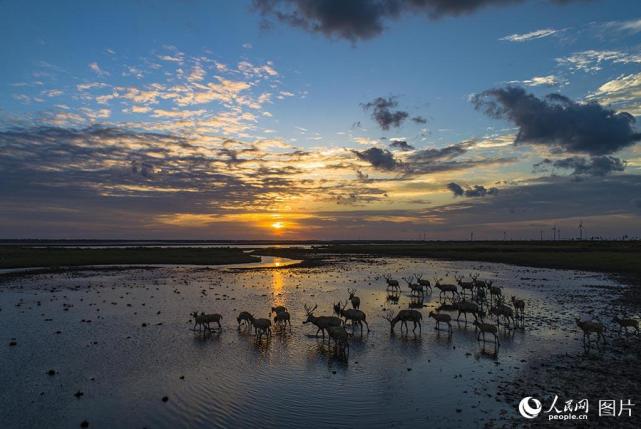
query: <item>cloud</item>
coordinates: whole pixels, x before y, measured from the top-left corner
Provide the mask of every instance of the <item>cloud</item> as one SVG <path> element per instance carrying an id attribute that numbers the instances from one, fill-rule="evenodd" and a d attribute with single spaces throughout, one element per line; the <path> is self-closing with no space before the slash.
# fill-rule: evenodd
<path id="1" fill-rule="evenodd" d="M 623 172 L 626 166 L 626 162 L 618 158 L 610 156 L 598 156 L 590 158 L 578 157 L 572 157 L 556 160 L 545 159 L 534 165 L 535 169 L 542 169 L 546 166 L 550 166 L 554 168 L 565 169 L 573 169 L 572 175 L 581 176 L 595 176 L 602 177 L 610 174 L 614 172 Z"/>
<path id="2" fill-rule="evenodd" d="M 592 155 L 605 155 L 633 145 L 641 139 L 641 135 L 633 129 L 633 125 L 635 121 L 633 116 L 625 112 L 617 113 L 594 102 L 586 103 L 577 103 L 564 96 L 557 94 L 550 94 L 541 99 L 518 87 L 508 87 L 488 90 L 472 97 L 472 102 L 477 110 L 481 110 L 492 118 L 508 120 L 520 128 L 514 143 L 525 143 L 548 146 L 557 151 L 586 153 Z"/>
<path id="3" fill-rule="evenodd" d="M 498 188 L 493 187 L 487 188 L 481 185 L 475 185 L 470 188 L 465 189 L 460 185 L 454 182 L 451 182 L 446 185 L 449 190 L 453 193 L 455 197 L 459 196 L 472 197 L 482 197 L 495 195 L 499 192 Z"/>
<path id="4" fill-rule="evenodd" d="M 427 123 L 427 119 L 421 116 L 414 116 L 416 117 L 412 117 L 412 121 L 418 124 L 425 124 Z"/>
<path id="5" fill-rule="evenodd" d="M 414 147 L 409 144 L 404 140 L 394 139 L 393 138 L 390 144 L 389 143 L 390 148 L 395 149 L 397 149 L 401 151 L 410 151 L 415 149 Z"/>
<path id="6" fill-rule="evenodd" d="M 500 6 L 523 2 L 523 0 L 472 0 L 460 1 L 438 0 L 275 0 L 253 0 L 254 9 L 266 19 L 273 18 L 283 23 L 315 33 L 320 33 L 327 37 L 335 37 L 349 40 L 353 42 L 372 38 L 382 33 L 385 29 L 386 22 L 397 19 L 404 15 L 414 15 L 421 14 L 431 19 L 435 19 L 446 16 L 456 16 L 471 13 L 481 8 L 489 6 Z M 573 0 L 551 0 L 552 3 L 563 4 Z"/>
<path id="7" fill-rule="evenodd" d="M 372 117 L 379 125 L 384 130 L 388 130 L 392 127 L 399 127 L 409 116 L 409 112 L 398 110 L 393 110 L 398 106 L 398 102 L 395 99 L 395 97 L 386 97 L 388 98 L 378 97 L 367 103 L 362 104 L 363 109 L 367 111 L 371 110 Z"/>
<path id="8" fill-rule="evenodd" d="M 93 62 L 89 64 L 89 68 L 95 73 L 99 76 L 107 76 L 110 74 L 109 73 L 105 71 L 99 66 L 97 62 Z"/>
<path id="9" fill-rule="evenodd" d="M 459 184 L 452 182 L 448 184 L 447 183 L 447 188 L 451 191 L 452 191 L 455 196 L 463 196 L 464 194 L 464 189 Z"/>
<path id="10" fill-rule="evenodd" d="M 624 110 L 636 116 L 641 116 L 641 73 L 636 74 L 622 75 L 601 85 L 598 89 L 587 97 L 588 100 L 594 100 L 620 111 Z"/>
<path id="11" fill-rule="evenodd" d="M 641 55 L 612 50 L 610 51 L 587 50 L 574 53 L 566 57 L 557 58 L 556 62 L 560 65 L 569 67 L 571 70 L 587 72 L 596 72 L 602 69 L 603 63 L 610 62 L 617 64 L 641 63 Z"/>
<path id="12" fill-rule="evenodd" d="M 641 19 L 632 19 L 634 20 L 622 21 L 612 21 L 604 23 L 602 26 L 605 30 L 612 30 L 631 34 L 635 34 L 641 31 Z"/>
<path id="13" fill-rule="evenodd" d="M 524 42 L 543 38 L 548 37 L 555 34 L 559 32 L 558 30 L 548 28 L 546 29 L 542 29 L 526 33 L 520 34 L 512 34 L 501 38 L 498 40 L 513 42 Z"/>
<path id="14" fill-rule="evenodd" d="M 429 148 L 417 151 L 410 155 L 410 161 L 422 163 L 445 160 L 450 160 L 466 153 L 474 144 L 474 142 L 468 141 L 447 146 L 443 148 Z"/>
<path id="15" fill-rule="evenodd" d="M 566 83 L 565 79 L 560 78 L 554 75 L 548 75 L 546 76 L 535 76 L 530 79 L 528 79 L 521 81 L 512 81 L 508 83 L 513 84 L 520 84 L 531 87 L 542 86 L 558 86 L 562 85 Z"/>
<path id="16" fill-rule="evenodd" d="M 369 162 L 374 168 L 389 171 L 396 169 L 400 165 L 394 157 L 394 155 L 388 150 L 373 147 L 363 151 L 359 151 L 353 150 L 352 152 L 361 160 Z"/>

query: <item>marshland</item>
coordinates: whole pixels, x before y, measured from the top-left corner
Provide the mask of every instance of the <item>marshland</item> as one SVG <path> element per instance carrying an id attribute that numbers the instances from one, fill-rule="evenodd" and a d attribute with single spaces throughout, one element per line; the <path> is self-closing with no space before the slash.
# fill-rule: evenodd
<path id="1" fill-rule="evenodd" d="M 306 424 L 321 427 L 505 427 L 523 424 L 516 407 L 523 396 L 547 397 L 551 394 L 597 397 L 607 391 L 611 397 L 634 398 L 639 387 L 640 338 L 633 325 L 641 313 L 631 297 L 639 294 L 634 271 L 610 272 L 612 261 L 639 257 L 638 243 L 547 243 L 540 257 L 554 246 L 574 250 L 575 256 L 556 260 L 577 266 L 564 269 L 528 266 L 525 258 L 516 265 L 496 261 L 497 254 L 507 254 L 506 262 L 514 263 L 521 242 L 507 252 L 508 244 L 486 243 L 466 247 L 484 246 L 482 252 L 453 254 L 453 249 L 465 247 L 463 243 L 408 243 L 357 245 L 289 246 L 249 249 L 229 248 L 138 248 L 132 253 L 117 245 L 106 252 L 79 247 L 63 248 L 3 247 L 1 263 L 5 271 L 0 277 L 0 334 L 5 343 L 0 350 L 3 367 L 0 378 L 3 421 L 10 427 L 77 427 L 86 422 L 91 427 L 299 427 Z M 580 256 L 597 261 L 591 251 L 616 253 L 608 261 L 584 271 Z M 9 270 L 24 267 L 30 259 L 37 271 Z M 619 425 L 634 427 L 638 420 L 620 420 Z M 84 264 L 67 263 L 80 255 Z M 440 294 L 442 286 L 449 286 L 452 293 Z M 435 254 L 442 245 L 444 258 Z M 246 269 L 238 259 L 247 258 Z"/>

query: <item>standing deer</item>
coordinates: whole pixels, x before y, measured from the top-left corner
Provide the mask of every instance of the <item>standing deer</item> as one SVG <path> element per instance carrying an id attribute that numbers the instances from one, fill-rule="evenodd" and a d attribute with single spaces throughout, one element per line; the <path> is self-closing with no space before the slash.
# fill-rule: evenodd
<path id="1" fill-rule="evenodd" d="M 432 287 L 430 281 L 422 278 L 422 275 L 415 274 L 416 279 L 418 284 L 424 287 L 427 292 L 428 288 L 429 290 L 430 295 L 432 292 Z"/>
<path id="2" fill-rule="evenodd" d="M 367 332 L 371 332 L 370 331 L 368 324 L 366 320 L 366 315 L 363 311 L 355 309 L 346 309 L 347 301 L 341 306 L 340 302 L 334 305 L 334 311 L 339 315 L 345 318 L 346 323 L 348 319 L 351 323 L 353 333 L 355 323 L 360 326 L 361 336 L 363 331 L 363 324 L 364 322 L 367 328 Z"/>
<path id="3" fill-rule="evenodd" d="M 635 329 L 637 335 L 639 335 L 639 321 L 631 318 L 620 318 L 616 315 L 612 320 L 619 325 L 619 336 L 624 328 L 625 330 L 625 334 L 628 335 L 628 328 L 632 328 Z"/>
<path id="4" fill-rule="evenodd" d="M 402 278 L 407 284 L 410 290 L 411 290 L 410 295 L 423 295 L 423 286 L 418 283 L 413 283 L 414 278 L 415 277 L 411 276 L 408 278 L 404 277 Z"/>
<path id="5" fill-rule="evenodd" d="M 487 333 L 493 335 L 496 349 L 500 344 L 498 336 L 498 330 L 497 326 L 492 324 L 486 323 L 482 320 L 479 323 L 476 319 L 473 323 L 478 331 L 477 336 L 477 341 L 481 341 L 481 337 L 484 344 L 486 340 L 484 335 Z"/>
<path id="6" fill-rule="evenodd" d="M 349 297 L 349 301 L 351 302 L 353 309 L 359 309 L 360 305 L 360 299 L 356 294 L 356 289 L 348 289 Z"/>
<path id="7" fill-rule="evenodd" d="M 210 323 L 214 322 L 218 324 L 218 329 L 222 329 L 220 321 L 222 320 L 222 315 L 218 314 L 206 314 L 202 311 L 199 315 L 197 311 L 195 311 L 190 314 L 194 319 L 195 324 L 193 330 L 195 331 L 198 326 L 200 331 L 204 329 L 211 331 Z"/>
<path id="8" fill-rule="evenodd" d="M 464 276 L 455 276 L 457 283 L 462 289 L 462 293 L 465 298 L 466 292 L 468 289 L 473 297 L 474 294 L 475 284 L 473 280 L 469 282 L 464 282 L 463 280 Z"/>
<path id="9" fill-rule="evenodd" d="M 318 329 L 315 335 L 317 336 L 320 331 L 324 340 L 325 336 L 325 332 L 331 327 L 343 326 L 343 322 L 340 318 L 332 316 L 314 316 L 313 312 L 317 308 L 317 304 L 313 308 L 309 308 L 305 303 L 304 306 L 307 317 L 303 324 L 311 323 L 315 325 Z"/>
<path id="10" fill-rule="evenodd" d="M 241 324 L 243 324 L 247 326 L 251 326 L 252 325 L 253 315 L 250 313 L 245 311 L 241 311 L 243 312 L 240 312 L 237 318 L 237 321 L 240 329 Z"/>
<path id="11" fill-rule="evenodd" d="M 451 316 L 447 314 L 437 313 L 430 311 L 428 316 L 434 319 L 435 319 L 436 323 L 435 329 L 440 330 L 439 325 L 440 327 L 440 323 L 445 323 L 448 327 L 448 331 L 449 335 L 452 335 Z"/>
<path id="12" fill-rule="evenodd" d="M 279 305 L 281 306 L 271 307 L 270 317 L 272 313 L 287 312 L 287 308 L 285 306 Z"/>
<path id="13" fill-rule="evenodd" d="M 496 300 L 500 300 L 503 298 L 502 293 L 502 288 L 499 286 L 492 286 L 490 282 L 489 290 L 490 294 L 490 305 L 494 305 L 494 301 Z"/>
<path id="14" fill-rule="evenodd" d="M 291 333 L 291 322 L 290 313 L 286 311 L 278 311 L 273 319 L 276 326 L 287 327 L 289 324 L 289 329 Z"/>
<path id="15" fill-rule="evenodd" d="M 400 291 L 400 285 L 398 281 L 399 280 L 391 279 L 393 278 L 389 275 L 384 275 L 384 279 L 386 280 L 387 286 L 387 290 L 393 290 Z"/>
<path id="16" fill-rule="evenodd" d="M 514 307 L 516 315 L 520 321 L 522 325 L 523 327 L 524 325 L 524 317 L 525 301 L 521 299 L 519 299 L 515 298 L 517 297 L 511 296 L 511 301 Z"/>
<path id="17" fill-rule="evenodd" d="M 408 330 L 407 322 L 413 322 L 413 334 L 417 326 L 419 327 L 419 332 L 422 332 L 422 328 L 421 323 L 422 319 L 422 315 L 419 311 L 415 310 L 400 310 L 397 315 L 393 318 L 393 311 L 389 311 L 383 318 L 387 320 L 390 324 L 391 334 L 393 335 L 395 326 L 400 320 L 401 324 L 401 335 L 403 332 L 403 326 L 407 334 Z"/>
<path id="18" fill-rule="evenodd" d="M 349 344 L 348 339 L 349 335 L 343 326 L 330 326 L 328 329 L 329 338 L 334 340 L 335 350 L 336 356 L 346 359 L 349 357 Z"/>
<path id="19" fill-rule="evenodd" d="M 501 326 L 500 325 L 500 317 L 503 317 L 506 323 L 505 326 L 508 328 L 515 322 L 514 317 L 514 312 L 512 308 L 502 303 L 502 301 L 498 301 L 496 306 L 490 308 L 489 313 L 496 316 L 497 321 L 497 325 Z"/>
<path id="20" fill-rule="evenodd" d="M 467 314 L 470 313 L 473 315 L 475 320 L 478 320 L 479 316 L 481 316 L 481 311 L 479 307 L 476 303 L 463 299 L 455 304 L 457 311 L 458 309 L 457 321 L 461 320 L 460 319 L 460 315 L 463 314 L 465 318 L 465 322 L 467 325 Z"/>
<path id="21" fill-rule="evenodd" d="M 264 318 L 255 319 L 255 317 L 252 321 L 256 334 L 257 340 L 261 339 L 263 335 L 266 335 L 269 340 L 272 334 L 271 325 L 271 320 Z"/>
<path id="22" fill-rule="evenodd" d="M 434 286 L 440 290 L 439 298 L 441 301 L 445 298 L 447 293 L 451 293 L 451 300 L 454 301 L 455 297 L 459 297 L 457 286 L 452 284 L 440 284 L 441 279 L 437 279 Z"/>
<path id="23" fill-rule="evenodd" d="M 578 318 L 575 319 L 577 325 L 583 332 L 583 339 L 584 347 L 586 344 L 586 339 L 588 348 L 590 344 L 590 337 L 592 333 L 596 333 L 597 346 L 600 338 L 605 345 L 606 343 L 604 334 L 605 328 L 600 322 L 592 320 L 585 320 L 583 321 Z"/>

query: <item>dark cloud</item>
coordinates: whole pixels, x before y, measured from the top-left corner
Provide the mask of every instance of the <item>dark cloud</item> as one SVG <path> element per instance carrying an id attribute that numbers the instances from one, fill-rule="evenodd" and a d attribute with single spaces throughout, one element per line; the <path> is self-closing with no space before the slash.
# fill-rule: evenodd
<path id="1" fill-rule="evenodd" d="M 410 151 L 415 149 L 412 145 L 408 144 L 405 140 L 391 140 L 393 141 L 389 144 L 390 148 L 397 149 L 401 151 Z"/>
<path id="2" fill-rule="evenodd" d="M 416 116 L 412 118 L 412 121 L 418 124 L 425 124 L 427 123 L 427 119 L 421 116 Z"/>
<path id="3" fill-rule="evenodd" d="M 591 158 L 579 157 L 571 157 L 563 159 L 555 160 L 546 159 L 534 165 L 535 169 L 545 169 L 546 166 L 562 169 L 573 169 L 572 175 L 582 176 L 585 175 L 602 177 L 610 174 L 614 172 L 620 172 L 624 171 L 627 163 L 623 160 L 610 156 L 596 156 Z"/>
<path id="4" fill-rule="evenodd" d="M 452 191 L 455 196 L 463 196 L 464 192 L 464 190 L 459 184 L 452 182 L 448 184 L 447 183 L 447 188 L 451 191 Z"/>
<path id="5" fill-rule="evenodd" d="M 641 134 L 635 131 L 633 125 L 635 121 L 633 116 L 624 112 L 618 113 L 595 103 L 578 103 L 562 95 L 550 94 L 541 99 L 518 87 L 507 87 L 485 91 L 473 97 L 472 101 L 477 110 L 481 110 L 493 118 L 509 120 L 519 127 L 515 142 L 546 145 L 559 152 L 576 152 L 594 155 L 606 155 L 632 145 L 641 140 Z"/>
<path id="6" fill-rule="evenodd" d="M 492 195 L 497 195 L 499 191 L 498 188 L 493 187 L 487 188 L 481 185 L 475 185 L 471 188 L 465 189 L 460 185 L 456 183 L 452 182 L 447 184 L 447 188 L 456 196 L 475 197 L 482 197 Z"/>
<path id="7" fill-rule="evenodd" d="M 473 142 L 463 142 L 440 148 L 430 148 L 417 151 L 410 156 L 410 160 L 414 162 L 421 163 L 431 162 L 445 160 L 450 160 L 464 154 L 473 146 Z"/>
<path id="8" fill-rule="evenodd" d="M 372 118 L 376 121 L 383 130 L 388 130 L 392 127 L 399 127 L 409 116 L 409 112 L 398 110 L 394 110 L 398 105 L 398 103 L 394 97 L 378 97 L 370 102 L 362 104 L 363 109 L 367 111 L 371 111 Z"/>
<path id="9" fill-rule="evenodd" d="M 354 150 L 353 153 L 361 160 L 369 162 L 373 167 L 377 169 L 390 171 L 395 169 L 400 166 L 399 162 L 395 159 L 393 154 L 387 150 L 373 147 L 363 151 L 358 151 Z"/>
<path id="10" fill-rule="evenodd" d="M 450 0 L 253 0 L 253 7 L 266 19 L 272 17 L 283 23 L 312 32 L 322 34 L 328 37 L 336 37 L 346 39 L 353 42 L 364 39 L 369 39 L 378 35 L 384 31 L 386 21 L 397 19 L 404 14 L 421 14 L 433 19 L 445 16 L 454 16 L 470 13 L 487 6 L 499 6 L 523 2 L 525 0 L 462 0 L 458 1 Z M 549 0 L 553 3 L 567 3 L 573 0 Z"/>
<path id="11" fill-rule="evenodd" d="M 368 162 L 376 169 L 401 173 L 395 180 L 407 178 L 417 175 L 468 169 L 477 167 L 510 163 L 514 162 L 516 158 L 495 158 L 455 159 L 466 153 L 473 146 L 474 142 L 463 142 L 438 149 L 432 148 L 413 152 L 401 160 L 397 159 L 391 151 L 375 147 L 362 151 L 351 151 L 360 159 Z"/>

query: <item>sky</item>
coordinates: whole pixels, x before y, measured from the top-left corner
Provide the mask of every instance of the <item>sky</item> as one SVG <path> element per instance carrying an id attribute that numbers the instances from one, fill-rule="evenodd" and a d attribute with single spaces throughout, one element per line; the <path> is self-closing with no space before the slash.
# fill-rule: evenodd
<path id="1" fill-rule="evenodd" d="M 440 0 L 200 0 L 56 1 L 1 0 L 0 9 L 0 163 L 0 238 L 190 239 L 457 239 L 553 239 L 555 229 L 564 238 L 584 237 L 641 237 L 641 56 L 641 3 L 636 0 L 471 0 L 463 2 Z"/>

